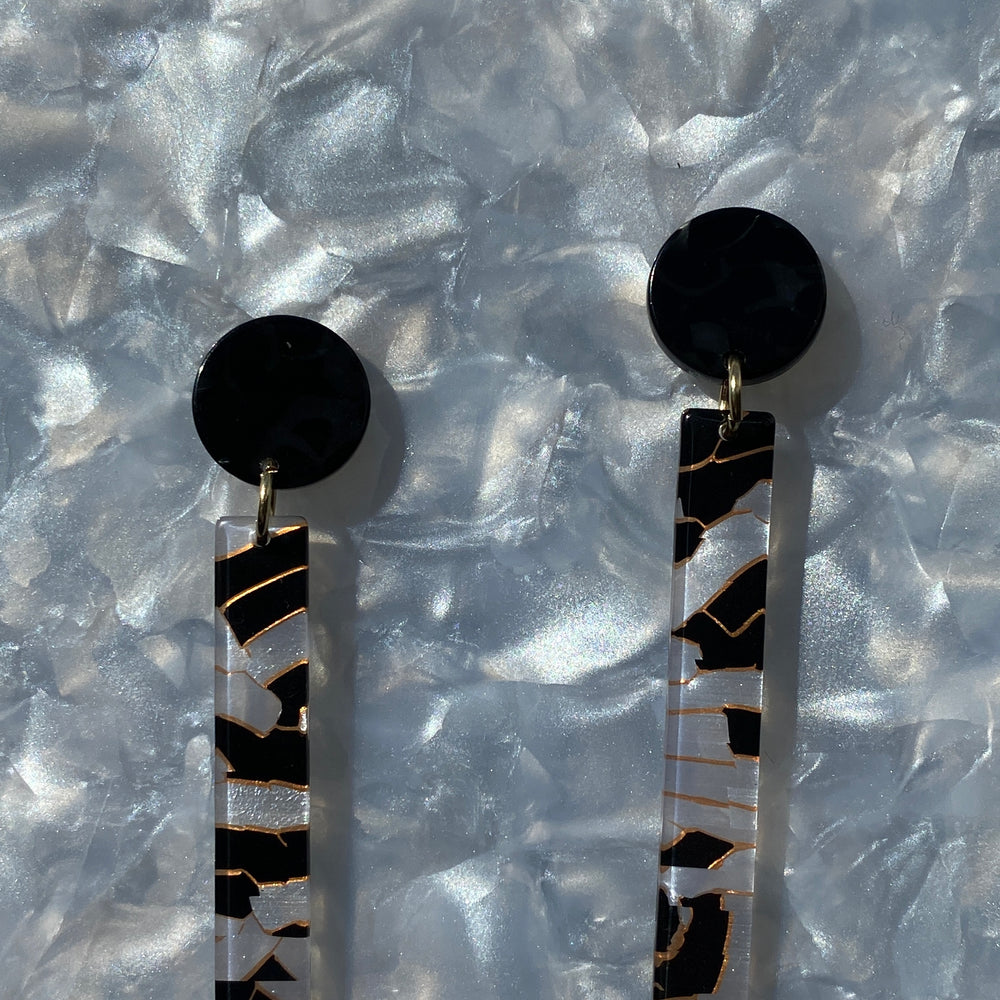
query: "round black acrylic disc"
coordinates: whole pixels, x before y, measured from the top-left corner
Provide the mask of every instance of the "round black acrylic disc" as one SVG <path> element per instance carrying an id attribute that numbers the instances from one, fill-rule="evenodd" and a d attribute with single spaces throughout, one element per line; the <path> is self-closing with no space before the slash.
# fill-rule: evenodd
<path id="1" fill-rule="evenodd" d="M 363 366 L 352 348 L 328 328 L 307 319 L 283 315 L 258 318 L 242 324 L 223 336 L 207 354 L 195 382 L 192 404 L 196 429 L 210 455 L 231 474 L 253 485 L 260 482 L 261 464 L 267 458 L 277 461 L 274 488 L 294 488 L 314 483 L 340 468 L 357 448 L 363 436 L 370 413 L 370 389 Z"/>
<path id="2" fill-rule="evenodd" d="M 826 305 L 826 284 L 819 258 L 806 238 L 788 222 L 758 209 L 733 206 L 699 215 L 672 234 L 657 255 L 649 276 L 648 307 L 653 329 L 662 347 L 681 368 L 722 380 L 727 376 L 726 356 L 732 352 L 740 358 L 744 383 L 760 382 L 783 372 L 805 352 L 817 333 Z"/>

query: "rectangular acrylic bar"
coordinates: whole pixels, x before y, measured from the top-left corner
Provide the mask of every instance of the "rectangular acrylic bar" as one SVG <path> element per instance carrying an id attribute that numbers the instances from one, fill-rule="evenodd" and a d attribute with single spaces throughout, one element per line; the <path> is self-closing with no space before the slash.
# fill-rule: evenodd
<path id="1" fill-rule="evenodd" d="M 775 422 L 769 413 L 748 413 L 729 442 L 719 438 L 719 410 L 688 410 L 682 415 L 675 537 L 671 636 L 668 660 L 666 763 L 654 971 L 654 1000 L 713 996 L 727 1000 L 746 1000 L 749 992 L 750 940 L 756 833 L 766 579 Z"/>
<path id="2" fill-rule="evenodd" d="M 267 545 L 255 546 L 255 518 L 223 518 L 217 523 L 215 574 L 216 631 L 215 678 L 216 950 L 216 999 L 241 1000 L 264 996 L 278 1000 L 309 1000 L 308 714 L 308 530 L 304 519 L 272 518 Z"/>

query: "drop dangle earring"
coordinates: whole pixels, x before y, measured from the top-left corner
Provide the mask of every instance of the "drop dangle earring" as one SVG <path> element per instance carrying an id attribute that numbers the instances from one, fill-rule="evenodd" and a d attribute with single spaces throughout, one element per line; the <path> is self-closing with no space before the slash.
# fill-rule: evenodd
<path id="1" fill-rule="evenodd" d="M 216 998 L 231 1000 L 309 1000 L 309 958 L 308 599 L 308 526 L 303 518 L 274 516 L 276 490 L 311 485 L 335 471 L 354 453 L 364 434 L 370 412 L 370 391 L 364 368 L 354 351 L 334 333 L 316 322 L 293 316 L 267 316 L 231 329 L 207 354 L 197 376 L 192 399 L 195 427 L 209 454 L 229 473 L 259 489 L 256 517 L 223 517 L 217 522 L 215 569 L 215 752 L 214 757 L 216 928 Z"/>
<path id="2" fill-rule="evenodd" d="M 654 965 L 654 1000 L 708 996 L 744 1000 L 749 996 L 752 916 L 756 846 L 767 567 L 775 425 L 771 413 L 742 411 L 742 387 L 780 375 L 804 353 L 817 333 L 826 305 L 826 284 L 818 256 L 803 235 L 786 221 L 754 208 L 725 208 L 698 216 L 671 235 L 658 254 L 648 278 L 648 309 L 655 335 L 666 353 L 683 369 L 721 382 L 720 409 L 687 409 L 681 417 L 667 695 L 666 759 Z"/>

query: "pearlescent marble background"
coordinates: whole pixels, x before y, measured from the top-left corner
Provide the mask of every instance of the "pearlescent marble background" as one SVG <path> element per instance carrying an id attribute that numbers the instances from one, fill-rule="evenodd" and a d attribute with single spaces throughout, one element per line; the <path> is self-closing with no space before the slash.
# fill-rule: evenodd
<path id="1" fill-rule="evenodd" d="M 0 872 L 0 997 L 24 1000 L 211 997 L 211 571 L 214 519 L 252 510 L 253 491 L 219 473 L 194 439 L 189 386 L 202 354 L 220 333 L 252 314 L 295 311 L 331 325 L 360 351 L 373 378 L 376 420 L 360 454 L 324 485 L 280 497 L 280 512 L 308 516 L 313 536 L 314 998 L 644 1000 L 650 994 L 675 448 L 679 411 L 707 398 L 656 349 L 643 310 L 647 266 L 667 234 L 695 213 L 729 204 L 754 204 L 789 218 L 814 242 L 831 279 L 829 318 L 810 356 L 780 381 L 748 390 L 747 405 L 774 411 L 782 428 L 776 471 L 756 974 L 758 997 L 792 1000 L 995 1000 L 1000 970 L 1000 775 L 993 752 L 1000 678 L 1000 325 L 1000 23 L 987 0 L 618 0 L 333 2 L 0 0 Z"/>

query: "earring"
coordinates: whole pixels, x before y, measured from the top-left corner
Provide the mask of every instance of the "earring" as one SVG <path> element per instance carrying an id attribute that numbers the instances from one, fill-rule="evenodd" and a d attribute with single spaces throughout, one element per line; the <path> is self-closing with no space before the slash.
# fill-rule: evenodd
<path id="1" fill-rule="evenodd" d="M 258 488 L 257 517 L 223 517 L 217 522 L 215 569 L 216 639 L 215 643 L 216 997 L 241 1000 L 265 996 L 283 1000 L 308 1000 L 309 990 L 308 575 L 308 526 L 303 518 L 274 516 L 276 489 L 308 486 L 340 468 L 355 451 L 364 434 L 370 411 L 370 390 L 361 360 L 341 338 L 318 323 L 292 316 L 270 316 L 249 321 L 228 332 L 207 354 L 195 380 L 192 403 L 196 429 L 209 454 L 229 473 Z"/>
<path id="2" fill-rule="evenodd" d="M 654 967 L 654 998 L 689 998 L 720 993 L 734 1000 L 748 996 L 757 819 L 767 565 L 775 423 L 771 413 L 742 411 L 742 387 L 780 375 L 802 355 L 815 337 L 825 310 L 826 284 L 818 256 L 803 235 L 790 224 L 769 213 L 749 208 L 726 208 L 698 216 L 670 236 L 653 263 L 648 284 L 648 310 L 655 335 L 666 353 L 683 369 L 721 382 L 720 409 L 686 409 L 681 419 L 667 697 L 666 761 Z"/>

